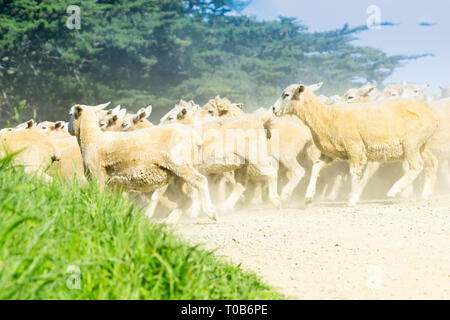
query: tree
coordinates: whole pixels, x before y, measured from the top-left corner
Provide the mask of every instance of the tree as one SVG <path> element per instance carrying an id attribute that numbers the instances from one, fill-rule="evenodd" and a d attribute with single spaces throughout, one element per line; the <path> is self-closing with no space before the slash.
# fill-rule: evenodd
<path id="1" fill-rule="evenodd" d="M 14 116 L 14 108 L 23 100 L 27 101 L 28 115 L 48 120 L 67 119 L 68 108 L 75 103 L 96 104 L 109 100 L 133 110 L 152 103 L 155 115 L 156 119 L 181 98 L 192 99 L 201 104 L 218 94 L 237 102 L 244 102 L 248 110 L 270 105 L 277 97 L 281 88 L 291 83 L 302 81 L 306 83 L 325 81 L 324 90 L 330 94 L 341 93 L 359 79 L 381 83 L 402 63 L 421 56 L 388 56 L 379 49 L 353 46 L 352 42 L 357 34 L 367 27 L 350 28 L 346 25 L 341 29 L 324 32 L 308 32 L 307 27 L 293 18 L 281 17 L 275 21 L 260 21 L 237 13 L 249 2 L 240 0 L 176 0 L 82 1 L 64 0 L 58 1 L 0 0 L 0 115 L 2 124 Z M 81 30 L 66 28 L 67 10 L 69 5 L 79 5 L 81 13 Z"/>

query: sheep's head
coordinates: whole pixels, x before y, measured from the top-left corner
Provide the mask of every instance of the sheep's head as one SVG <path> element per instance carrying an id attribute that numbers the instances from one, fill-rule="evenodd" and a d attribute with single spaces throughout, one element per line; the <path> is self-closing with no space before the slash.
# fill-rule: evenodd
<path id="1" fill-rule="evenodd" d="M 98 121 L 99 126 L 102 131 L 115 131 L 119 130 L 123 120 L 126 116 L 127 110 L 119 105 L 114 108 L 113 109 L 101 112 L 97 112 L 97 115 L 99 115 L 99 123 Z"/>
<path id="2" fill-rule="evenodd" d="M 280 116 L 284 114 L 292 114 L 295 103 L 299 101 L 301 95 L 305 90 L 305 86 L 300 84 L 293 84 L 284 89 L 280 97 L 275 103 L 272 107 L 273 112 L 276 116 Z"/>
<path id="3" fill-rule="evenodd" d="M 387 86 L 386 86 L 383 92 L 383 95 L 386 97 L 401 97 L 403 93 L 403 86 L 399 84 L 392 84 Z"/>
<path id="4" fill-rule="evenodd" d="M 98 113 L 102 114 L 102 110 L 107 107 L 110 103 L 109 101 L 108 103 L 102 104 L 95 106 L 79 105 L 79 104 L 72 106 L 69 113 L 70 115 L 70 119 L 68 127 L 68 131 L 71 135 L 78 136 L 79 136 L 80 130 L 80 123 L 84 113 L 94 113 L 98 118 Z"/>
<path id="5" fill-rule="evenodd" d="M 40 122 L 37 126 L 38 129 L 43 132 L 48 134 L 52 131 L 55 124 L 54 122 L 48 121 L 42 121 L 44 122 Z"/>
<path id="6" fill-rule="evenodd" d="M 47 134 L 50 135 L 61 133 L 67 133 L 68 123 L 64 121 L 58 121 L 54 122 L 48 121 L 44 121 L 39 123 L 36 127 L 42 132 Z"/>
<path id="7" fill-rule="evenodd" d="M 372 83 L 369 83 L 359 88 L 352 88 L 348 90 L 342 98 L 341 101 L 343 101 L 349 103 L 368 102 L 372 100 L 371 93 L 375 92 L 376 90 L 376 84 Z"/>
<path id="8" fill-rule="evenodd" d="M 198 113 L 199 117 L 211 116 L 216 117 L 235 117 L 240 116 L 243 112 L 243 103 L 232 103 L 226 98 L 220 98 L 220 96 L 217 96 L 213 99 L 209 100 L 207 104 L 202 107 L 200 112 Z"/>
<path id="9" fill-rule="evenodd" d="M 421 99 L 424 99 L 424 95 L 423 91 L 430 86 L 429 84 L 421 85 L 417 85 L 405 83 L 403 85 L 403 90 L 402 97 L 408 98 L 417 97 Z"/>
<path id="10" fill-rule="evenodd" d="M 295 105 L 300 102 L 302 102 L 306 93 L 311 94 L 316 91 L 322 86 L 323 82 L 311 85 L 295 84 L 289 86 L 283 91 L 281 96 L 275 103 L 272 107 L 272 111 L 276 116 L 280 116 L 284 114 L 295 114 Z"/>
<path id="11" fill-rule="evenodd" d="M 13 130 L 14 131 L 19 131 L 29 129 L 35 128 L 36 126 L 36 122 L 32 119 L 29 120 L 16 126 Z"/>
<path id="12" fill-rule="evenodd" d="M 195 104 L 196 103 L 192 100 L 188 101 L 190 102 L 183 101 L 185 100 L 180 100 L 180 102 L 176 105 L 165 115 L 161 118 L 160 123 L 170 123 L 178 121 L 183 120 L 186 116 L 195 114 L 199 109 L 199 105 Z"/>
<path id="13" fill-rule="evenodd" d="M 121 130 L 123 131 L 127 131 L 140 124 L 143 124 L 144 122 L 148 122 L 147 118 L 149 117 L 152 111 L 152 106 L 150 105 L 145 108 L 141 108 L 136 114 L 130 114 L 125 116 L 121 125 Z"/>

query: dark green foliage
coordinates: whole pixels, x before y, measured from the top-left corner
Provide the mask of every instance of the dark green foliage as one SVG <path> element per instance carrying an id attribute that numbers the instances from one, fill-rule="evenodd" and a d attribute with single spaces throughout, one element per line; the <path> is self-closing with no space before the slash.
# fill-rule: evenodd
<path id="1" fill-rule="evenodd" d="M 236 0 L 175 0 L 85 1 L 63 0 L 56 1 L 0 0 L 0 115 L 3 123 L 14 116 L 14 107 L 26 98 L 27 105 L 25 117 L 38 115 L 39 120 L 67 119 L 67 110 L 73 103 L 96 104 L 111 100 L 133 110 L 149 104 L 154 105 L 154 118 L 159 116 L 181 98 L 192 99 L 201 104 L 218 94 L 237 102 L 245 102 L 247 110 L 267 106 L 275 100 L 281 88 L 291 83 L 301 81 L 308 83 L 325 80 L 324 93 L 332 94 L 339 93 L 351 86 L 354 79 L 382 82 L 403 61 L 418 57 L 388 56 L 378 49 L 352 46 L 355 35 L 367 27 L 350 28 L 346 25 L 341 29 L 325 32 L 311 33 L 299 22 L 291 18 L 280 17 L 278 21 L 261 22 L 249 17 L 228 14 L 232 9 L 238 12 L 249 2 Z M 81 7 L 81 30 L 68 30 L 66 7 L 74 4 Z"/>

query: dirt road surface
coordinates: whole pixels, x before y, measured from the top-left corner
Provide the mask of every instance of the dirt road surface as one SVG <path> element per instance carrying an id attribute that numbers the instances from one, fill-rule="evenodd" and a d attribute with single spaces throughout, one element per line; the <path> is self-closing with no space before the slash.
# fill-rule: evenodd
<path id="1" fill-rule="evenodd" d="M 410 200 L 392 203 L 383 201 L 364 202 L 353 208 L 346 207 L 344 203 L 316 203 L 306 207 L 296 204 L 278 211 L 269 206 L 235 211 L 222 215 L 219 223 L 213 223 L 205 217 L 194 219 L 185 216 L 175 228 L 176 232 L 192 244 L 201 244 L 202 248 L 215 249 L 215 254 L 261 276 L 265 282 L 291 299 L 450 299 L 450 197 L 438 197 L 428 201 Z"/>

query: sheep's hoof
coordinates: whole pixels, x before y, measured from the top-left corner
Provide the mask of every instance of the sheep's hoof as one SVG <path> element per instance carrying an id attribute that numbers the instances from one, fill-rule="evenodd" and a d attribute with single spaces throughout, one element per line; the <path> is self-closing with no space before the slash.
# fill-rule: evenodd
<path id="1" fill-rule="evenodd" d="M 398 193 L 389 191 L 387 194 L 387 198 L 391 200 L 395 198 L 397 194 Z"/>
<path id="2" fill-rule="evenodd" d="M 414 191 L 413 187 L 411 186 L 409 186 L 409 187 L 405 189 L 405 190 L 401 192 L 400 196 L 402 197 L 400 198 L 406 199 L 410 198 L 413 195 Z"/>
<path id="3" fill-rule="evenodd" d="M 212 220 L 217 222 L 219 219 L 218 220 L 218 215 L 215 210 L 213 211 L 206 212 L 207 216 Z"/>
<path id="4" fill-rule="evenodd" d="M 201 209 L 198 207 L 193 207 L 195 208 L 190 207 L 192 208 L 188 209 L 187 213 L 189 217 L 193 218 L 197 218 L 199 216 Z"/>
<path id="5" fill-rule="evenodd" d="M 250 203 L 252 205 L 256 206 L 262 204 L 262 199 L 258 198 L 255 198 L 251 200 Z"/>
<path id="6" fill-rule="evenodd" d="M 347 206 L 350 207 L 355 207 L 357 203 L 357 201 L 355 200 L 350 200 L 349 202 L 348 200 Z"/>
<path id="7" fill-rule="evenodd" d="M 337 194 L 333 193 L 332 193 L 325 198 L 327 201 L 335 201 L 337 198 Z"/>
<path id="8" fill-rule="evenodd" d="M 166 224 L 172 225 L 177 224 L 182 214 L 182 211 L 178 209 L 175 209 L 163 222 Z"/>
<path id="9" fill-rule="evenodd" d="M 273 198 L 275 199 L 271 199 L 271 202 L 277 210 L 280 210 L 281 208 L 281 200 L 278 198 Z"/>
<path id="10" fill-rule="evenodd" d="M 305 198 L 305 205 L 308 205 L 312 203 L 313 202 L 313 198 L 312 197 L 309 197 Z"/>
<path id="11" fill-rule="evenodd" d="M 429 199 L 432 194 L 432 191 L 430 190 L 424 190 L 421 196 L 422 199 L 427 200 Z"/>
<path id="12" fill-rule="evenodd" d="M 284 192 L 286 193 L 282 193 L 281 196 L 281 201 L 285 202 L 286 201 L 288 200 L 291 194 L 290 192 Z"/>

